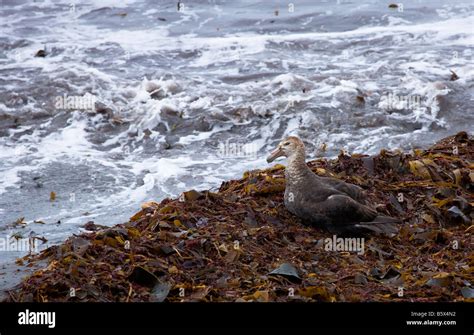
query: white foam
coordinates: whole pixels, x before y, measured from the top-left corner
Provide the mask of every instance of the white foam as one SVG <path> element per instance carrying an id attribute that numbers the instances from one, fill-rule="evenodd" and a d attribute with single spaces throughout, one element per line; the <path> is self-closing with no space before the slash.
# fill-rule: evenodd
<path id="1" fill-rule="evenodd" d="M 400 17 L 387 16 L 388 24 L 388 26 L 405 25 L 410 24 L 411 22 Z"/>
<path id="2" fill-rule="evenodd" d="M 189 108 L 194 109 L 201 109 L 208 108 L 211 106 L 212 102 L 212 98 L 207 96 L 205 97 L 201 97 L 195 101 L 189 104 Z"/>
<path id="3" fill-rule="evenodd" d="M 184 145 L 188 145 L 194 142 L 199 142 L 209 138 L 213 135 L 219 132 L 221 132 L 229 129 L 233 126 L 229 125 L 225 125 L 227 126 L 215 126 L 211 131 L 203 132 L 195 132 L 195 134 L 192 134 L 184 136 L 179 139 L 178 143 Z"/>
<path id="4" fill-rule="evenodd" d="M 144 12 L 143 15 L 147 15 L 146 16 L 158 13 L 159 12 L 158 9 L 152 8 L 154 9 L 149 9 Z"/>
<path id="5" fill-rule="evenodd" d="M 5 166 L 0 172 L 0 195 L 6 193 L 8 188 L 16 186 L 21 180 L 19 176 L 19 172 L 26 172 L 35 170 L 37 168 L 34 166 Z"/>
<path id="6" fill-rule="evenodd" d="M 82 3 L 84 2 L 92 4 L 93 6 L 97 8 L 110 7 L 123 8 L 127 7 L 136 2 L 138 1 L 136 0 L 90 0 L 82 1 L 83 0 L 79 1 Z M 68 2 L 68 0 L 65 1 Z M 77 4 L 79 0 L 75 0 L 78 1 Z"/>

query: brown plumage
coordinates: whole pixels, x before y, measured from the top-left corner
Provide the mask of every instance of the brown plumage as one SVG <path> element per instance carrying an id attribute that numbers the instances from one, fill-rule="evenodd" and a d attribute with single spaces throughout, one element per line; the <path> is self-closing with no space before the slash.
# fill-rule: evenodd
<path id="1" fill-rule="evenodd" d="M 298 137 L 290 136 L 281 142 L 267 159 L 269 163 L 281 156 L 287 157 L 288 164 L 285 171 L 286 185 L 284 199 L 285 207 L 292 213 L 302 219 L 304 223 L 323 227 L 332 232 L 343 233 L 362 233 L 370 231 L 390 235 L 396 233 L 398 220 L 390 217 L 378 215 L 377 211 L 366 205 L 366 195 L 361 187 L 333 178 L 316 176 L 307 166 L 305 160 L 305 148 L 303 143 Z"/>

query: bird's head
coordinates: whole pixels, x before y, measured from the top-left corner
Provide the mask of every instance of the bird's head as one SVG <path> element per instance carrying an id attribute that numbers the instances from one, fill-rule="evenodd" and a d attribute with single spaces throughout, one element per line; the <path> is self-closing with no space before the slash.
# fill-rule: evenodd
<path id="1" fill-rule="evenodd" d="M 281 157 L 285 157 L 290 158 L 298 154 L 302 155 L 304 160 L 304 145 L 302 141 L 297 137 L 293 136 L 289 136 L 278 144 L 277 148 L 271 152 L 267 158 L 267 162 L 269 163 L 273 162 L 276 158 Z"/>

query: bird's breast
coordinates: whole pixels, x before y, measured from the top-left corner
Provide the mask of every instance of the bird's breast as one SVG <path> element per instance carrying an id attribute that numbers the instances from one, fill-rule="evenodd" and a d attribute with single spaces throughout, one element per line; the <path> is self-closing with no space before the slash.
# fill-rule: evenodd
<path id="1" fill-rule="evenodd" d="M 284 200 L 285 206 L 289 211 L 294 213 L 298 208 L 302 201 L 301 194 L 298 190 L 292 187 L 287 185 L 286 190 L 285 188 Z"/>

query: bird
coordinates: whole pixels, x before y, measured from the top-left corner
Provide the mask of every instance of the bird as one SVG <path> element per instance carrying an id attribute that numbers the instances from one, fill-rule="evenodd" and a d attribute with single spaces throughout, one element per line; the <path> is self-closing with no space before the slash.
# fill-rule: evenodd
<path id="1" fill-rule="evenodd" d="M 379 215 L 377 211 L 368 205 L 366 193 L 361 187 L 334 178 L 318 176 L 306 165 L 306 156 L 304 143 L 297 136 L 289 136 L 279 143 L 276 149 L 271 152 L 267 159 L 268 164 L 280 157 L 287 157 L 287 164 L 285 171 L 285 177 L 286 183 L 284 197 L 284 203 L 287 210 L 312 226 L 321 227 L 333 233 L 359 235 L 373 232 L 377 234 L 392 236 L 398 232 L 397 225 L 401 220 L 387 216 Z"/>

